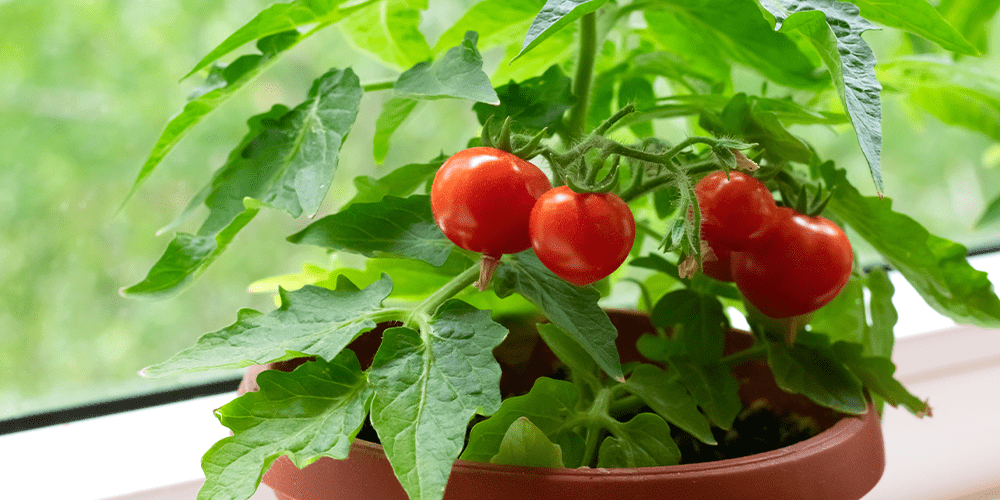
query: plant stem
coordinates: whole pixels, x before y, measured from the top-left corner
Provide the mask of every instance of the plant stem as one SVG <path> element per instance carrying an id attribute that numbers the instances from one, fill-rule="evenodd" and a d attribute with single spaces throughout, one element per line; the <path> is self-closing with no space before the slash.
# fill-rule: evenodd
<path id="1" fill-rule="evenodd" d="M 366 84 L 362 86 L 363 90 L 367 92 L 392 89 L 395 85 L 395 81 L 385 81 L 383 82 L 379 82 Z"/>
<path id="2" fill-rule="evenodd" d="M 478 279 L 480 270 L 479 265 L 473 265 L 455 277 L 439 289 L 420 302 L 413 310 L 410 314 L 408 324 L 412 324 L 415 320 L 419 324 L 422 317 L 427 317 L 433 314 L 440 305 L 467 287 L 471 285 Z"/>
<path id="3" fill-rule="evenodd" d="M 594 462 L 600 438 L 603 433 L 603 423 L 608 417 L 608 413 L 611 405 L 612 393 L 612 389 L 604 388 L 597 392 L 593 403 L 588 413 L 587 434 L 585 449 L 581 466 L 588 466 Z"/>
<path id="4" fill-rule="evenodd" d="M 574 139 L 583 135 L 589 107 L 590 92 L 594 67 L 597 44 L 596 13 L 591 12 L 581 17 L 580 48 L 576 76 L 574 80 L 574 94 L 577 98 L 577 102 L 571 111 L 567 125 L 567 132 L 563 142 L 567 144 Z"/>

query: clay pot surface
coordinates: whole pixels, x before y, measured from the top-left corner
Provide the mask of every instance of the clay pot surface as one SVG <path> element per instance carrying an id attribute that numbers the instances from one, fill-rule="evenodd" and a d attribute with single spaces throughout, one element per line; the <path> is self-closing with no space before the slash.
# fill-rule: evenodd
<path id="1" fill-rule="evenodd" d="M 560 500 L 680 499 L 687 500 L 858 500 L 871 490 L 882 476 L 885 464 L 884 446 L 878 414 L 871 404 L 868 413 L 859 417 L 846 416 L 815 405 L 806 398 L 780 391 L 764 362 L 750 362 L 734 369 L 744 402 L 766 397 L 774 410 L 796 412 L 814 418 L 824 430 L 816 436 L 784 448 L 740 458 L 685 465 L 616 469 L 552 469 L 489 464 L 459 460 L 454 463 L 444 500 L 505 500 L 529 498 Z M 262 480 L 273 489 L 280 500 L 407 500 L 380 445 L 356 438 L 346 460 L 323 458 L 300 471 L 286 456 L 276 460 Z M 646 315 L 632 311 L 608 311 L 619 332 L 619 350 L 623 361 L 639 360 L 634 341 L 640 336 L 654 331 Z M 364 364 L 374 355 L 382 329 L 365 335 L 352 347 Z M 255 375 L 267 368 L 290 370 L 296 363 L 254 368 L 248 372 L 240 391 L 256 390 Z M 536 343 L 528 360 L 535 367 L 546 362 L 556 362 L 542 342 Z M 731 333 L 727 339 L 727 351 L 736 352 L 753 343 L 747 334 Z"/>

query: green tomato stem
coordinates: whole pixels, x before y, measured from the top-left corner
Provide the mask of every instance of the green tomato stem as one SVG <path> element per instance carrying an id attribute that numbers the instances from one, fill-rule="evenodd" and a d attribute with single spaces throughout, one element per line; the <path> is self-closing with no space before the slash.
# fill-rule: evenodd
<path id="1" fill-rule="evenodd" d="M 436 291 L 424 299 L 411 311 L 407 322 L 408 326 L 422 323 L 429 317 L 445 302 L 467 287 L 471 285 L 479 278 L 480 270 L 480 266 L 473 265 L 452 279 Z"/>
<path id="2" fill-rule="evenodd" d="M 595 462 L 598 445 L 603 433 L 606 421 L 610 419 L 608 415 L 611 405 L 612 389 L 604 388 L 597 392 L 593 403 L 588 413 L 588 420 L 586 425 L 587 433 L 585 449 L 581 466 L 588 466 Z"/>
<path id="3" fill-rule="evenodd" d="M 576 76 L 574 80 L 574 94 L 577 98 L 577 102 L 571 111 L 567 125 L 567 132 L 563 142 L 569 144 L 574 138 L 582 136 L 589 108 L 590 93 L 597 46 L 596 14 L 592 12 L 581 17 L 580 48 Z"/>
<path id="4" fill-rule="evenodd" d="M 380 82 L 366 84 L 362 86 L 364 92 L 370 92 L 384 90 L 388 90 L 394 88 L 395 81 L 386 81 Z"/>

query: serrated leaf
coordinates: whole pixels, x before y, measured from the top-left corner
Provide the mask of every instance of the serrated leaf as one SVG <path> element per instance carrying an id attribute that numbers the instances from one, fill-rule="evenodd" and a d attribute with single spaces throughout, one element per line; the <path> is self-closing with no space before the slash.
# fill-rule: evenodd
<path id="1" fill-rule="evenodd" d="M 743 405 L 738 393 L 739 384 L 727 366 L 721 363 L 695 363 L 689 357 L 673 355 L 669 357 L 670 366 L 679 373 L 680 381 L 694 398 L 713 424 L 725 430 L 730 430 Z"/>
<path id="2" fill-rule="evenodd" d="M 779 387 L 785 391 L 804 395 L 818 404 L 844 413 L 861 414 L 867 412 L 867 404 L 862 391 L 862 383 L 838 360 L 824 336 L 805 332 L 801 332 L 797 343 L 791 347 L 778 343 L 768 342 L 767 347 L 768 363 Z"/>
<path id="3" fill-rule="evenodd" d="M 386 196 L 406 197 L 412 194 L 436 174 L 446 157 L 441 156 L 429 162 L 410 164 L 399 167 L 380 178 L 376 179 L 369 176 L 359 176 L 354 179 L 354 184 L 357 190 L 356 195 L 342 207 L 341 211 L 354 203 L 371 203 L 380 201 Z"/>
<path id="4" fill-rule="evenodd" d="M 979 55 L 979 51 L 974 47 L 929 3 L 925 0 L 849 0 L 859 7 L 861 16 L 868 20 L 888 26 L 911 32 L 935 43 L 945 49 L 956 53 L 968 55 Z"/>
<path id="5" fill-rule="evenodd" d="M 548 439 L 545 434 L 526 417 L 520 417 L 511 424 L 504 436 L 497 454 L 490 459 L 490 463 L 534 467 L 563 468 L 561 447 Z"/>
<path id="6" fill-rule="evenodd" d="M 144 163 L 122 205 L 126 203 L 149 177 L 162 160 L 187 133 L 208 114 L 231 97 L 276 60 L 280 54 L 294 46 L 301 40 L 301 35 L 294 31 L 276 34 L 262 39 L 256 44 L 261 53 L 242 56 L 226 66 L 216 68 L 209 74 L 206 85 L 196 90 L 191 99 L 180 112 L 169 121 L 152 149 L 151 153 Z"/>
<path id="7" fill-rule="evenodd" d="M 516 61 L 521 56 L 534 48 L 557 32 L 585 15 L 596 11 L 608 1 L 606 0 L 547 0 L 541 10 L 532 22 L 525 37 L 522 47 L 512 61 Z"/>
<path id="8" fill-rule="evenodd" d="M 666 421 L 686 431 L 706 444 L 713 445 L 717 444 L 710 427 L 709 420 L 698 409 L 696 401 L 672 375 L 650 364 L 641 364 L 636 367 L 623 385 L 631 393 L 643 400 L 652 410 Z"/>
<path id="9" fill-rule="evenodd" d="M 375 392 L 371 407 L 371 420 L 394 471 L 411 500 L 441 500 L 452 466 L 463 447 L 468 423 L 474 414 L 490 415 L 500 407 L 499 381 L 501 370 L 491 352 L 502 340 L 508 330 L 491 320 L 489 311 L 482 311 L 453 298 L 441 306 L 420 332 L 405 327 L 391 328 L 384 332 L 382 344 L 375 356 L 368 380 Z"/>
<path id="10" fill-rule="evenodd" d="M 487 462 L 498 453 L 507 430 L 519 418 L 526 417 L 553 442 L 566 441 L 559 438 L 573 433 L 563 424 L 579 413 L 576 409 L 580 399 L 580 393 L 576 386 L 570 382 L 542 377 L 536 380 L 530 391 L 526 394 L 505 399 L 497 412 L 489 418 L 476 424 L 470 432 L 468 444 L 461 456 L 463 460 Z M 568 451 L 566 446 L 562 446 L 564 465 L 571 467 L 578 465 L 583 456 L 573 457 Z M 581 456 L 583 445 L 581 441 L 578 447 Z"/>
<path id="11" fill-rule="evenodd" d="M 410 67 L 419 62 L 431 59 L 432 55 L 428 43 L 419 29 L 421 19 L 420 12 L 406 0 L 381 0 L 365 7 L 352 14 L 340 23 L 341 32 L 353 46 L 372 55 L 392 68 L 400 70 Z"/>
<path id="12" fill-rule="evenodd" d="M 629 421 L 619 426 L 617 431 L 603 441 L 598 454 L 598 468 L 625 468 L 675 465 L 679 463 L 681 456 L 679 449 L 671 437 L 669 425 L 659 416 L 651 413 L 640 413 Z"/>
<path id="13" fill-rule="evenodd" d="M 206 479 L 198 494 L 198 500 L 244 500 L 252 496 L 264 473 L 277 458 L 287 455 L 297 467 L 302 468 L 322 457 L 341 459 L 347 458 L 350 445 L 367 416 L 367 403 L 371 394 L 356 356 L 346 349 L 331 362 L 320 360 L 306 363 L 290 373 L 266 370 L 256 378 L 261 391 L 248 393 L 221 407 L 216 412 L 221 421 L 234 432 L 233 436 L 220 440 L 203 456 L 202 465 Z"/>
<path id="14" fill-rule="evenodd" d="M 441 35 L 433 49 L 434 54 L 440 54 L 461 43 L 467 31 L 475 31 L 480 35 L 479 48 L 484 51 L 492 48 L 511 45 L 515 43 L 520 44 L 527 29 L 543 4 L 540 0 L 484 0 L 474 5 L 451 27 Z"/>
<path id="15" fill-rule="evenodd" d="M 986 53 L 988 51 L 991 26 L 990 22 L 1000 8 L 1000 1 L 996 0 L 942 0 L 937 8 L 948 22 L 982 53 Z"/>
<path id="16" fill-rule="evenodd" d="M 196 64 L 195 66 L 184 78 L 190 76 L 223 56 L 248 43 L 277 33 L 290 32 L 301 26 L 313 23 L 322 22 L 327 24 L 340 19 L 336 16 L 339 7 L 346 0 L 296 0 L 291 2 L 275 4 L 258 13 L 254 18 L 231 35 Z"/>
<path id="17" fill-rule="evenodd" d="M 288 237 L 288 241 L 299 244 L 311 244 L 334 250 L 348 251 L 371 257 L 395 255 L 418 259 L 436 266 L 442 265 L 455 247 L 443 234 L 433 219 L 429 195 L 414 195 L 407 198 L 388 196 L 377 202 L 353 204 L 338 213 L 326 216 L 314 222 L 301 231 Z"/>
<path id="18" fill-rule="evenodd" d="M 896 367 L 889 358 L 878 356 L 864 356 L 862 346 L 858 344 L 840 341 L 833 344 L 832 349 L 837 358 L 849 368 L 851 372 L 861 380 L 867 389 L 883 398 L 894 407 L 903 406 L 916 415 L 923 416 L 927 414 L 927 405 L 911 393 L 898 381 L 893 377 Z"/>
<path id="19" fill-rule="evenodd" d="M 955 321 L 990 328 L 1000 327 L 1000 302 L 986 273 L 974 269 L 966 259 L 966 248 L 960 244 L 932 235 L 917 222 L 905 215 L 892 211 L 892 200 L 861 196 L 857 189 L 846 182 L 846 173 L 827 163 L 820 168 L 828 186 L 838 185 L 826 209 L 843 221 L 868 242 L 897 270 L 902 274 L 932 308 Z"/>
<path id="20" fill-rule="evenodd" d="M 373 152 L 374 158 L 377 164 L 382 164 L 389 150 L 389 141 L 391 136 L 413 111 L 417 105 L 418 101 L 414 99 L 398 98 L 393 98 L 383 104 L 382 110 L 375 123 L 375 132 L 373 142 Z"/>
<path id="21" fill-rule="evenodd" d="M 892 300 L 895 290 L 885 270 L 876 267 L 869 275 L 866 281 L 866 286 L 870 292 L 869 312 L 871 317 L 871 325 L 868 336 L 865 340 L 865 355 L 880 356 L 890 358 L 894 343 L 894 327 L 898 319 L 898 314 Z"/>
<path id="22" fill-rule="evenodd" d="M 509 115 L 517 127 L 532 130 L 540 130 L 547 128 L 553 132 L 561 129 L 563 115 L 576 103 L 576 99 L 572 94 L 572 80 L 561 71 L 558 66 L 550 66 L 542 75 L 519 82 L 511 82 L 496 89 L 500 104 L 496 106 L 480 103 L 473 104 L 473 108 L 480 123 L 484 124 L 491 115 L 495 119 L 494 123 L 502 123 Z"/>
<path id="23" fill-rule="evenodd" d="M 651 319 L 654 325 L 662 327 L 681 325 L 680 336 L 688 354 L 696 361 L 707 363 L 721 359 L 724 345 L 724 334 L 727 321 L 721 302 L 716 297 L 701 294 L 689 289 L 684 289 L 668 293 L 657 302 L 651 314 Z"/>
<path id="24" fill-rule="evenodd" d="M 214 234 L 196 235 L 185 233 L 178 233 L 168 246 L 164 253 L 141 282 L 121 290 L 121 295 L 146 299 L 162 299 L 173 295 L 201 276 L 210 264 L 216 260 L 226 249 L 238 232 L 256 216 L 263 204 L 251 198 L 247 198 L 243 201 L 245 210 L 234 218 L 228 225 Z"/>
<path id="25" fill-rule="evenodd" d="M 195 236 L 180 234 L 161 259 L 154 265 L 143 282 L 124 291 L 128 295 L 160 298 L 178 292 L 202 273 L 209 264 L 214 261 L 236 234 L 259 210 L 258 203 L 249 209 L 245 199 L 251 198 L 271 207 L 282 209 L 296 218 L 303 213 L 315 214 L 328 190 L 338 163 L 340 149 L 357 116 L 362 92 L 357 76 L 350 70 L 332 69 L 314 82 L 306 100 L 291 111 L 280 105 L 248 120 L 250 131 L 239 146 L 231 153 L 226 164 L 215 173 L 211 183 L 196 196 L 186 213 L 194 206 L 203 202 L 209 209 L 209 214 Z"/>
<path id="26" fill-rule="evenodd" d="M 483 60 L 476 46 L 478 34 L 471 31 L 466 33 L 465 37 L 461 44 L 448 50 L 441 58 L 433 62 L 420 62 L 400 75 L 394 87 L 396 94 L 410 98 L 425 99 L 455 98 L 464 99 L 496 105 L 500 101 L 488 77 L 482 70 Z"/>
<path id="27" fill-rule="evenodd" d="M 318 356 L 326 360 L 334 359 L 341 350 L 362 333 L 377 326 L 369 316 L 380 309 L 382 302 L 392 290 L 392 283 L 388 275 L 383 275 L 379 281 L 361 290 L 348 281 L 334 290 L 309 285 L 295 291 L 280 290 L 281 306 L 266 315 L 251 309 L 240 310 L 235 323 L 221 330 L 203 335 L 195 344 L 163 362 L 144 369 L 142 375 L 153 378 L 175 373 L 220 368 L 236 368 L 307 356 Z"/>
<path id="28" fill-rule="evenodd" d="M 699 2 L 690 2 L 683 0 L 670 0 L 668 8 L 662 11 L 646 10 L 646 18 L 650 28 L 647 35 L 667 50 L 678 52 L 692 59 L 719 58 L 713 62 L 696 66 L 701 72 L 721 76 L 723 70 L 719 61 L 729 60 L 755 69 L 769 79 L 779 84 L 795 88 L 817 89 L 828 84 L 825 76 L 817 74 L 813 63 L 785 33 L 775 33 L 767 19 L 762 15 L 756 2 L 749 0 L 707 0 Z"/>
<path id="29" fill-rule="evenodd" d="M 798 30 L 808 37 L 832 75 L 834 85 L 855 129 L 860 146 L 868 162 L 872 178 L 877 192 L 882 193 L 884 189 L 881 173 L 880 158 L 882 141 L 880 92 L 881 86 L 874 73 L 875 56 L 860 34 L 877 27 L 861 17 L 857 6 L 835 0 L 764 0 L 763 5 L 776 19 L 775 29 L 785 32 Z"/>
<path id="30" fill-rule="evenodd" d="M 540 261 L 531 249 L 505 258 L 496 272 L 493 282 L 494 290 L 499 297 L 504 298 L 516 292 L 539 308 L 549 320 L 562 328 L 589 353 L 600 367 L 612 378 L 622 379 L 622 372 L 615 341 L 617 331 L 604 311 L 598 303 L 601 294 L 591 286 L 581 287 L 568 283 L 551 272 Z"/>

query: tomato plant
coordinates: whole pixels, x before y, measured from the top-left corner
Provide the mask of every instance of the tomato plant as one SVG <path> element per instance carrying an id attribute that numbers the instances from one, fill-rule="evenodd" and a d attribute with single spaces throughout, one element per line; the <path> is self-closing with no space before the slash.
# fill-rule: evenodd
<path id="1" fill-rule="evenodd" d="M 476 147 L 461 151 L 447 159 L 435 175 L 430 194 L 430 198 L 434 219 L 446 237 L 461 248 L 493 257 L 520 252 L 532 246 L 528 231 L 529 217 L 537 199 L 552 187 L 549 179 L 538 167 L 508 152 L 489 147 Z"/>
<path id="2" fill-rule="evenodd" d="M 631 250 L 635 237 L 635 222 L 632 212 L 622 199 L 611 193 L 576 193 L 566 186 L 560 186 L 547 192 L 540 197 L 531 213 L 529 228 L 531 243 L 539 259 L 549 270 L 569 282 L 580 286 L 595 282 L 609 275 L 623 263 Z"/>
<path id="3" fill-rule="evenodd" d="M 774 216 L 776 205 L 771 193 L 763 183 L 748 174 L 736 171 L 728 172 L 716 171 L 701 179 L 695 188 L 702 216 L 701 237 L 714 249 L 717 244 L 736 251 L 747 250 L 760 243 L 761 236 L 765 234 Z"/>
<path id="4" fill-rule="evenodd" d="M 843 230 L 826 218 L 805 216 L 785 207 L 779 207 L 763 244 L 750 251 L 732 253 L 732 277 L 746 299 L 764 314 L 773 318 L 784 318 L 806 314 L 815 310 L 832 300 L 849 280 L 853 264 L 853 253 L 851 245 Z"/>
<path id="5" fill-rule="evenodd" d="M 780 187 L 784 201 L 796 197 L 842 223 L 909 279 L 928 301 L 957 320 L 1000 327 L 1000 302 L 987 278 L 959 258 L 966 249 L 928 233 L 882 198 L 880 89 L 874 55 L 860 34 L 873 26 L 852 3 L 809 0 L 673 2 L 667 10 L 658 2 L 482 2 L 473 6 L 430 45 L 422 33 L 420 6 L 406 2 L 290 2 L 263 11 L 192 70 L 209 69 L 205 83 L 167 127 L 136 182 L 137 187 L 188 128 L 304 39 L 335 24 L 361 52 L 380 59 L 386 68 L 334 68 L 317 78 L 297 107 L 278 105 L 247 121 L 250 130 L 184 215 L 203 202 L 210 213 L 196 234 L 178 233 L 144 281 L 123 291 L 128 295 L 163 297 L 193 283 L 262 209 L 279 209 L 294 217 L 315 215 L 326 202 L 332 212 L 287 239 L 355 257 L 332 260 L 342 266 L 273 279 L 282 306 L 270 314 L 241 312 L 233 325 L 203 337 L 192 348 L 144 372 L 148 376 L 309 356 L 316 360 L 218 413 L 234 432 L 204 458 L 213 466 L 201 495 L 248 498 L 272 458 L 290 453 L 297 466 L 325 457 L 345 458 L 358 430 L 366 421 L 378 436 L 403 488 L 413 499 L 441 500 L 454 461 L 465 452 L 486 463 L 498 457 L 507 418 L 529 417 L 539 428 L 534 441 L 566 444 L 563 466 L 633 467 L 678 464 L 674 426 L 714 447 L 712 425 L 727 430 L 741 411 L 737 382 L 726 368 L 754 358 L 766 358 L 782 388 L 844 413 L 867 413 L 865 389 L 921 415 L 928 407 L 891 377 L 892 288 L 874 281 L 865 300 L 834 300 L 822 315 L 861 318 L 854 332 L 823 332 L 820 320 L 804 335 L 776 345 L 771 326 L 799 328 L 798 319 L 771 322 L 740 307 L 740 296 L 772 318 L 801 315 L 831 301 L 851 276 L 854 255 L 844 232 L 828 220 L 777 207 L 767 186 L 742 170 L 757 167 Z M 508 333 L 501 321 L 545 316 L 539 335 L 571 372 L 567 380 L 537 383 L 527 394 L 503 400 L 499 386 L 502 370 L 492 352 Z M 627 302 L 638 296 L 659 331 L 648 361 L 623 368 L 615 342 L 617 331 L 602 306 Z M 873 181 L 867 197 L 823 151 L 796 135 L 792 126 L 852 126 Z M 343 145 L 353 140 L 373 149 L 380 177 L 356 176 L 354 197 L 328 196 Z M 951 65 L 905 59 L 881 73 L 904 75 L 885 88 L 897 93 L 955 72 Z M 755 335 L 749 353 L 724 354 L 731 316 L 745 313 Z M 380 324 L 386 325 L 374 363 L 359 364 L 349 345 Z M 393 133 L 412 136 L 404 157 L 424 155 L 428 162 L 399 165 L 387 160 Z M 934 29 L 911 24 L 931 20 L 924 7 L 919 16 L 882 18 L 933 36 Z M 254 40 L 259 51 L 210 68 L 211 62 Z M 350 132 L 360 111 L 382 105 L 374 126 Z M 325 445 L 289 452 L 289 438 L 306 439 L 315 430 Z M 436 112 L 440 119 L 417 135 L 407 119 Z M 954 32 L 940 39 L 963 55 L 977 53 Z M 247 410 L 285 425 L 245 427 Z M 545 162 L 552 181 L 535 166 L 503 150 Z M 469 423 L 492 422 L 495 432 L 468 432 Z M 937 113 L 944 108 L 937 100 L 977 93 L 933 93 Z M 709 276 L 737 283 L 735 287 L 696 275 L 699 262 Z M 459 249 L 484 254 L 479 269 Z M 941 80 L 908 97 L 927 99 L 927 88 L 954 82 Z M 483 278 L 486 269 L 497 270 L 491 290 Z M 442 164 L 431 155 L 458 150 Z M 503 123 L 495 141 L 488 124 Z M 243 402 L 274 398 L 261 408 Z M 587 286 L 610 275 L 606 287 Z"/>

